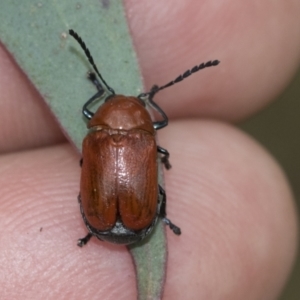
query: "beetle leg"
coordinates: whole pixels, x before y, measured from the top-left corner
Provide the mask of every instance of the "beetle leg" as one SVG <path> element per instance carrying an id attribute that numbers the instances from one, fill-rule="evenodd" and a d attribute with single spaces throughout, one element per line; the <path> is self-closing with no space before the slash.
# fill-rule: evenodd
<path id="1" fill-rule="evenodd" d="M 162 196 L 163 198 L 160 210 L 159 215 L 162 219 L 166 225 L 168 225 L 173 232 L 177 235 L 180 235 L 181 233 L 181 229 L 170 221 L 170 219 L 166 218 L 166 195 L 164 190 L 159 184 L 159 192 Z"/>
<path id="2" fill-rule="evenodd" d="M 101 97 L 103 93 L 104 92 L 97 92 L 94 96 L 89 99 L 83 106 L 82 111 L 83 115 L 89 120 L 93 117 L 94 113 L 90 111 L 87 107 L 88 106 L 97 99 Z"/>
<path id="3" fill-rule="evenodd" d="M 81 247 L 87 244 L 90 239 L 91 239 L 92 235 L 91 233 L 88 233 L 84 238 L 78 239 L 77 244 L 80 248 Z M 81 204 L 81 197 L 80 192 L 77 198 L 79 203 Z"/>
<path id="4" fill-rule="evenodd" d="M 97 78 L 95 73 L 90 71 L 87 74 L 88 79 L 91 80 L 94 85 L 95 85 L 99 92 L 105 93 L 104 92 L 104 90 L 102 86 Z"/>
<path id="5" fill-rule="evenodd" d="M 169 156 L 170 156 L 169 152 L 165 149 L 159 146 L 157 146 L 157 151 L 162 154 L 164 155 L 161 157 L 161 161 L 164 165 L 167 170 L 168 170 L 172 167 L 169 161 Z"/>
<path id="6" fill-rule="evenodd" d="M 105 91 L 96 77 L 95 73 L 91 72 L 89 72 L 88 75 L 88 79 L 91 80 L 98 90 L 98 92 L 92 97 L 83 105 L 82 112 L 85 117 L 89 120 L 93 117 L 94 113 L 90 111 L 87 107 L 93 102 L 99 98 L 103 95 Z"/>
<path id="7" fill-rule="evenodd" d="M 167 126 L 168 124 L 168 118 L 164 111 L 153 101 L 153 98 L 158 89 L 158 86 L 154 85 L 151 89 L 149 93 L 149 97 L 148 100 L 150 104 L 163 118 L 163 119 L 164 120 L 160 121 L 153 122 L 153 126 L 155 130 L 158 130 L 163 128 Z"/>
<path id="8" fill-rule="evenodd" d="M 89 232 L 84 238 L 78 239 L 77 244 L 79 247 L 82 247 L 88 243 L 92 236 L 91 232 L 90 234 Z"/>

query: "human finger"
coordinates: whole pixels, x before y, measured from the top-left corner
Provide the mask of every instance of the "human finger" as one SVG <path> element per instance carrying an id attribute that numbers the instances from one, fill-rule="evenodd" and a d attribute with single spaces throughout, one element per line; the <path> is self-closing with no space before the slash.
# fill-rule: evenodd
<path id="1" fill-rule="evenodd" d="M 126 4 L 128 19 L 147 89 L 149 90 L 153 84 L 163 85 L 195 65 L 208 60 L 217 59 L 221 61 L 220 65 L 199 72 L 183 82 L 176 85 L 157 94 L 156 99 L 168 113 L 170 117 L 182 118 L 191 117 L 205 117 L 233 121 L 239 121 L 255 113 L 265 106 L 282 91 L 298 68 L 300 56 L 300 3 L 292 0 L 268 1 L 237 1 L 233 0 L 223 1 L 177 1 L 175 6 L 174 1 L 162 1 L 154 4 L 146 0 L 142 1 L 126 0 Z"/>

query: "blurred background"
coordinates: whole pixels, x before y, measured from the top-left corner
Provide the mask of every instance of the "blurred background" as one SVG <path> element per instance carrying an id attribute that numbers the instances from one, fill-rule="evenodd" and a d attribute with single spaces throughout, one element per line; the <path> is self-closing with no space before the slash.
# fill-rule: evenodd
<path id="1" fill-rule="evenodd" d="M 299 216 L 300 208 L 300 69 L 297 75 L 281 96 L 274 102 L 270 106 L 254 117 L 240 124 L 239 127 L 252 136 L 266 148 L 275 158 L 283 168 L 289 180 L 295 196 Z M 290 279 L 280 299 L 281 300 L 300 300 L 300 253 L 298 250 L 298 258 Z"/>

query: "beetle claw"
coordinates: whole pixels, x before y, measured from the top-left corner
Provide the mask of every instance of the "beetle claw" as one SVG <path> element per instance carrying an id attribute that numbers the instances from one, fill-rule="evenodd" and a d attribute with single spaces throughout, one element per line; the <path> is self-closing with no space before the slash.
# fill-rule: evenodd
<path id="1" fill-rule="evenodd" d="M 174 233 L 174 234 L 179 235 L 181 235 L 181 229 L 180 228 L 173 224 L 172 223 L 173 226 L 170 225 L 170 227 Z"/>
<path id="2" fill-rule="evenodd" d="M 163 218 L 163 222 L 164 221 L 166 225 L 168 225 L 173 232 L 174 234 L 179 235 L 181 234 L 181 229 L 170 221 L 169 219 L 165 218 Z"/>
<path id="3" fill-rule="evenodd" d="M 82 247 L 87 244 L 90 239 L 91 239 L 92 235 L 91 233 L 88 233 L 84 238 L 78 239 L 77 244 L 77 246 Z"/>
<path id="4" fill-rule="evenodd" d="M 84 242 L 83 239 L 78 239 L 77 244 L 77 246 L 82 247 L 86 244 Z"/>

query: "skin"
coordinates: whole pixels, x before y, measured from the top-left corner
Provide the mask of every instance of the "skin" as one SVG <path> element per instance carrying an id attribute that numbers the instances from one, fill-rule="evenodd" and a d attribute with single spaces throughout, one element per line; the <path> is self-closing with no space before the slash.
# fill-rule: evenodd
<path id="1" fill-rule="evenodd" d="M 171 1 L 158 2 L 125 0 L 130 27 L 147 89 L 154 83 L 164 84 L 201 60 L 220 59 L 220 66 L 204 70 L 183 82 L 158 94 L 156 100 L 171 118 L 169 126 L 159 132 L 160 145 L 170 151 L 172 168 L 166 175 L 166 188 L 168 199 L 168 217 L 181 228 L 183 234 L 179 237 L 167 230 L 169 253 L 167 276 L 163 299 L 277 299 L 288 277 L 295 257 L 297 240 L 297 222 L 293 196 L 283 172 L 271 156 L 256 142 L 229 123 L 243 119 L 257 112 L 274 98 L 287 84 L 299 64 L 300 42 L 300 2 L 295 0 L 262 1 L 202 1 L 197 4 L 191 1 L 182 1 L 175 4 Z M 93 239 L 83 249 L 76 247 L 76 240 L 86 234 L 76 199 L 79 187 L 80 169 L 78 165 L 79 156 L 74 149 L 64 138 L 58 126 L 35 89 L 4 49 L 0 47 L 0 143 L 1 147 L 0 168 L 0 232 L 0 286 L 3 299 L 136 299 L 135 277 L 131 258 L 125 247 L 112 245 Z"/>

